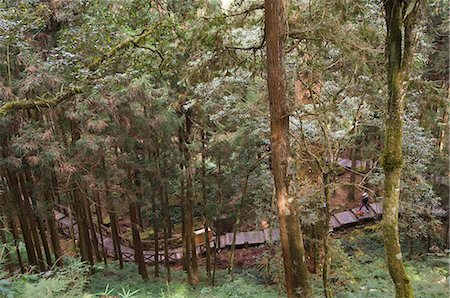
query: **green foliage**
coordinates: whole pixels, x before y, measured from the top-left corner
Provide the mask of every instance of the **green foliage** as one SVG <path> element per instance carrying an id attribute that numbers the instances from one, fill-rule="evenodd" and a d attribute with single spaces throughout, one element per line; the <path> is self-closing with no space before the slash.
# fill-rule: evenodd
<path id="1" fill-rule="evenodd" d="M 384 261 L 384 252 L 381 235 L 381 232 L 376 229 L 357 231 L 344 236 L 338 241 L 334 242 L 333 255 L 332 274 L 331 279 L 333 283 L 334 292 L 337 297 L 353 298 L 374 297 L 390 297 L 394 295 L 394 289 Z M 424 256 L 419 259 L 405 262 L 406 269 L 411 279 L 414 289 L 416 297 L 426 298 L 429 297 L 445 297 L 449 294 L 448 273 L 448 262 L 450 261 L 448 257 L 435 258 Z"/>
<path id="2" fill-rule="evenodd" d="M 202 284 L 198 287 L 193 288 L 184 282 L 183 272 L 176 270 L 172 273 L 173 281 L 168 283 L 162 278 L 155 278 L 148 282 L 144 282 L 136 272 L 135 264 L 126 264 L 125 270 L 119 270 L 115 264 L 111 264 L 108 268 L 103 268 L 97 267 L 96 272 L 92 275 L 90 283 L 86 291 L 85 296 L 90 297 L 87 293 L 91 293 L 95 297 L 100 297 L 107 294 L 119 296 L 128 294 L 133 296 L 122 296 L 125 297 L 148 297 L 173 298 L 210 297 L 214 298 L 237 297 L 272 297 L 276 296 L 276 291 L 271 287 L 258 283 L 255 276 L 244 272 L 236 275 L 232 278 L 228 276 L 224 270 L 218 270 L 217 275 L 217 286 L 212 287 L 206 284 Z"/>
<path id="3" fill-rule="evenodd" d="M 78 260 L 74 259 L 66 259 L 65 268 L 57 269 L 39 274 L 34 274 L 28 273 L 20 275 L 14 276 L 8 280 L 10 283 L 9 297 L 22 297 L 26 298 L 37 297 L 46 297 L 50 298 L 65 297 L 79 297 L 83 295 L 84 288 L 88 281 L 87 275 L 88 269 L 86 265 Z"/>

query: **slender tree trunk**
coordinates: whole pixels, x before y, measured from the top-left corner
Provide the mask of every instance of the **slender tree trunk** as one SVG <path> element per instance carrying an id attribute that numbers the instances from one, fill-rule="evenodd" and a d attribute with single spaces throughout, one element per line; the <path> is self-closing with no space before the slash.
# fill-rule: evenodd
<path id="1" fill-rule="evenodd" d="M 108 169 L 107 169 L 104 157 L 102 160 L 102 164 L 104 171 L 106 174 L 105 185 L 106 189 L 105 196 L 109 209 L 108 212 L 110 220 L 111 234 L 113 242 L 115 259 L 120 261 L 119 262 L 120 269 L 123 269 L 123 258 L 121 250 L 120 231 L 119 223 L 114 205 L 110 195 L 109 188 L 110 190 L 109 180 Z"/>
<path id="2" fill-rule="evenodd" d="M 322 277 L 324 292 L 324 296 L 327 298 L 331 298 L 332 296 L 331 290 L 329 284 L 329 272 L 331 264 L 331 255 L 329 249 L 330 244 L 329 229 L 330 217 L 331 217 L 329 209 L 330 203 L 330 189 L 329 191 L 330 178 L 328 173 L 323 173 L 324 197 L 325 200 L 324 205 L 324 210 L 323 208 L 324 213 L 323 234 L 322 239 L 323 237 L 323 249 L 324 253 L 322 271 Z"/>
<path id="3" fill-rule="evenodd" d="M 167 183 L 164 179 L 162 182 L 161 206 L 162 208 L 163 218 L 164 226 L 163 224 L 164 242 L 164 253 L 166 272 L 166 278 L 167 282 L 170 282 L 171 280 L 170 262 L 169 257 L 169 241 L 168 241 L 170 230 L 170 215 L 168 202 L 167 197 Z M 158 169 L 161 170 L 161 167 L 158 161 Z M 159 160 L 159 155 L 158 158 Z"/>
<path id="4" fill-rule="evenodd" d="M 383 154 L 383 167 L 385 174 L 384 186 L 383 215 L 382 228 L 388 269 L 395 286 L 396 298 L 414 297 L 413 290 L 402 260 L 402 254 L 399 240 L 398 223 L 399 200 L 403 158 L 402 153 L 402 134 L 404 103 L 404 95 L 403 84 L 408 75 L 413 56 L 413 46 L 415 42 L 414 25 L 418 7 L 420 1 L 404 2 L 397 0 L 386 0 L 384 3 L 387 29 L 386 52 L 388 60 L 387 67 L 388 103 L 385 121 L 385 138 Z M 402 53 L 402 44 L 404 44 L 404 50 Z M 402 5 L 409 5 L 406 9 Z M 402 30 L 405 35 L 403 41 Z M 409 13 L 407 16 L 402 13 Z"/>
<path id="5" fill-rule="evenodd" d="M 167 222 L 167 226 L 168 236 L 169 238 L 173 236 L 172 229 L 172 223 L 170 213 L 169 195 L 167 183 L 168 182 L 164 181 L 163 184 L 165 190 L 164 193 L 164 198 L 163 196 L 165 206 L 167 207 L 167 219 L 166 217 Z"/>
<path id="6" fill-rule="evenodd" d="M 71 240 L 72 238 L 72 243 L 74 252 L 77 252 L 77 248 L 75 231 L 74 227 L 75 223 L 74 220 L 74 216 L 72 206 L 71 207 L 69 203 L 68 210 L 68 214 L 70 221 L 69 232 Z M 72 195 L 73 194 L 69 194 L 69 195 L 71 198 L 71 200 L 73 200 Z"/>
<path id="7" fill-rule="evenodd" d="M 122 257 L 120 238 L 119 227 L 118 220 L 115 208 L 111 205 L 110 204 L 109 218 L 110 216 L 111 230 L 113 243 L 114 247 L 115 257 L 116 260 L 119 260 L 119 263 L 120 269 L 123 269 L 123 255 Z"/>
<path id="8" fill-rule="evenodd" d="M 357 150 L 356 145 L 355 143 L 352 147 L 351 158 L 351 164 L 352 170 L 350 174 L 350 191 L 348 197 L 348 198 L 350 201 L 354 201 L 356 199 L 355 195 L 356 191 L 356 184 L 355 186 L 356 180 L 356 173 L 353 171 L 356 171 L 357 161 Z"/>
<path id="9" fill-rule="evenodd" d="M 209 227 L 210 219 L 209 221 L 208 203 L 206 185 L 206 162 L 205 158 L 206 144 L 206 138 L 205 133 L 203 130 L 201 133 L 202 148 L 201 161 L 202 167 L 201 171 L 202 181 L 202 195 L 204 208 L 205 220 L 204 228 L 205 230 L 205 239 L 206 261 L 206 270 L 208 281 L 212 282 L 211 281 L 211 253 L 210 246 Z"/>
<path id="10" fill-rule="evenodd" d="M 99 230 L 100 242 L 102 250 L 103 260 L 106 267 L 107 265 L 107 255 L 104 243 L 102 227 L 103 223 L 102 213 L 101 208 L 101 204 L 100 193 L 96 190 L 94 194 L 95 198 L 96 213 L 98 229 Z"/>
<path id="11" fill-rule="evenodd" d="M 95 227 L 92 216 L 91 208 L 88 196 L 84 196 L 85 209 L 87 216 L 88 223 L 89 227 L 90 235 L 92 242 L 92 246 L 95 256 L 96 260 L 101 262 L 102 260 L 99 249 L 99 245 L 96 232 Z"/>
<path id="12" fill-rule="evenodd" d="M 35 208 L 37 207 L 36 197 L 36 193 L 37 183 L 28 169 L 25 169 L 24 176 L 21 181 L 24 185 L 23 189 L 24 191 L 24 197 L 29 198 L 28 202 L 29 204 L 30 211 L 37 225 L 37 230 L 39 231 L 40 241 L 41 239 L 44 251 L 46 262 L 47 267 L 49 268 L 53 267 L 50 250 L 46 233 L 42 218 L 40 212 L 36 212 Z M 35 187 L 31 187 L 32 184 Z M 45 204 L 45 201 L 42 202 Z"/>
<path id="13" fill-rule="evenodd" d="M 12 234 L 14 241 L 15 248 L 18 261 L 20 267 L 21 273 L 25 273 L 25 269 L 19 247 L 19 233 L 15 222 L 13 217 L 9 217 L 8 220 L 8 224 L 11 229 Z"/>
<path id="14" fill-rule="evenodd" d="M 216 193 L 218 205 L 218 215 L 220 216 L 222 208 L 222 198 L 221 177 L 221 160 L 220 155 L 217 159 L 217 163 L 216 184 Z M 215 282 L 217 259 L 218 250 L 220 249 L 220 239 L 221 229 L 216 224 L 216 231 L 215 229 L 216 236 L 215 240 L 213 254 L 214 254 L 213 261 L 214 259 L 213 268 L 212 279 L 211 283 L 214 287 L 215 283 Z"/>
<path id="15" fill-rule="evenodd" d="M 28 221 L 29 225 L 29 231 L 30 231 L 36 253 L 37 259 L 38 264 L 40 271 L 44 271 L 46 268 L 42 252 L 38 234 L 36 228 L 36 219 L 31 206 L 30 199 L 26 186 L 23 175 L 18 174 L 20 185 L 21 192 L 21 196 L 20 200 L 21 206 L 24 210 L 25 221 Z M 23 234 L 23 229 L 22 232 Z"/>
<path id="16" fill-rule="evenodd" d="M 73 197 L 74 199 L 72 203 L 75 213 L 78 229 L 78 242 L 82 260 L 89 263 L 91 265 L 93 265 L 93 258 L 91 244 L 91 240 L 89 234 L 88 220 L 87 220 L 85 204 L 83 195 L 77 187 L 73 192 Z"/>
<path id="17" fill-rule="evenodd" d="M 13 271 L 11 255 L 8 245 L 8 243 L 6 235 L 6 223 L 5 225 L 6 220 L 6 216 L 4 212 L 4 208 L 0 207 L 1 214 L 0 223 L 0 238 L 3 245 L 4 253 L 6 262 L 5 267 L 11 274 Z M 6 199 L 4 198 L 3 198 L 1 199 Z"/>
<path id="18" fill-rule="evenodd" d="M 36 221 L 38 225 L 40 237 L 43 244 L 44 251 L 46 260 L 47 268 L 51 268 L 53 264 L 52 261 L 51 254 L 46 233 L 45 227 L 42 220 L 39 216 L 36 216 Z"/>
<path id="19" fill-rule="evenodd" d="M 186 177 L 186 226 L 186 230 L 187 242 L 190 243 L 191 267 L 192 273 L 191 278 L 189 282 L 192 285 L 197 285 L 200 281 L 198 269 L 197 258 L 197 254 L 195 242 L 195 238 L 193 216 L 193 175 L 194 169 L 191 163 L 191 155 L 189 147 L 188 147 L 191 142 L 192 138 L 192 111 L 187 111 L 185 115 L 186 132 L 185 137 L 185 159 L 187 176 Z"/>
<path id="20" fill-rule="evenodd" d="M 31 265 L 38 265 L 37 257 L 35 248 L 29 225 L 29 222 L 24 209 L 21 198 L 17 177 L 13 174 L 7 171 L 8 178 L 9 190 L 11 194 L 12 201 L 14 205 L 21 229 L 22 234 L 26 249 L 27 253 L 28 261 Z M 18 240 L 18 232 L 16 238 Z"/>
<path id="21" fill-rule="evenodd" d="M 139 210 L 137 206 L 136 202 L 131 202 L 129 208 L 132 231 L 133 241 L 134 253 L 134 257 L 135 261 L 138 266 L 140 274 L 144 280 L 148 280 L 148 275 L 147 270 L 145 265 L 145 261 L 143 252 L 143 248 L 140 236 L 140 229 L 138 221 L 138 214 Z"/>
<path id="22" fill-rule="evenodd" d="M 183 266 L 186 271 L 188 276 L 188 280 L 191 280 L 192 273 L 191 266 L 191 260 L 189 254 L 189 243 L 187 234 L 186 229 L 186 199 L 185 186 L 186 170 L 184 156 L 185 158 L 185 136 L 184 129 L 180 127 L 179 132 L 179 150 L 182 156 L 180 164 L 180 197 L 182 208 L 182 239 L 183 261 Z"/>
<path id="23" fill-rule="evenodd" d="M 289 197 L 289 186 L 292 174 L 288 173 L 291 156 L 289 140 L 289 112 L 285 78 L 284 59 L 284 49 L 286 34 L 285 27 L 286 19 L 285 0 L 265 0 L 265 13 L 267 52 L 268 87 L 270 108 L 272 173 L 274 177 L 279 218 L 280 233 L 284 264 L 287 297 L 300 297 L 307 298 L 312 296 L 312 291 L 309 280 L 309 275 L 305 261 L 305 253 L 299 215 L 293 197 Z"/>
<path id="24" fill-rule="evenodd" d="M 160 273 L 159 266 L 159 220 L 160 220 L 158 215 L 155 196 L 157 195 L 160 197 L 162 195 L 159 182 L 157 184 L 157 191 L 153 191 L 152 201 L 153 217 L 154 221 L 153 223 L 154 233 L 155 255 L 154 260 L 155 258 L 155 272 L 154 270 L 155 277 L 159 277 L 159 271 Z"/>
<path id="25" fill-rule="evenodd" d="M 228 274 L 231 274 L 233 270 L 234 262 L 235 249 L 236 237 L 240 227 L 241 217 L 242 212 L 244 205 L 244 201 L 245 197 L 248 187 L 248 182 L 250 173 L 248 173 L 244 179 L 243 182 L 243 186 L 236 217 L 235 223 L 233 229 L 233 237 L 231 246 L 230 251 L 229 261 Z"/>
<path id="26" fill-rule="evenodd" d="M 169 248 L 168 233 L 168 229 L 166 225 L 165 225 L 163 229 L 164 236 L 163 234 L 164 240 L 164 259 L 166 270 L 166 280 L 167 282 L 171 282 L 171 276 L 170 263 Z"/>
<path id="27" fill-rule="evenodd" d="M 141 203 L 139 202 L 135 203 L 138 205 L 136 205 L 137 211 L 137 221 L 140 231 L 144 228 L 143 220 L 142 216 L 141 207 Z"/>
<path id="28" fill-rule="evenodd" d="M 47 170 L 44 182 L 45 186 L 44 187 L 43 196 L 44 196 L 43 200 L 46 201 L 47 220 L 47 224 L 53 251 L 55 258 L 56 264 L 59 266 L 63 266 L 63 255 L 57 226 L 54 214 L 54 195 L 51 178 L 51 173 L 50 176 Z"/>

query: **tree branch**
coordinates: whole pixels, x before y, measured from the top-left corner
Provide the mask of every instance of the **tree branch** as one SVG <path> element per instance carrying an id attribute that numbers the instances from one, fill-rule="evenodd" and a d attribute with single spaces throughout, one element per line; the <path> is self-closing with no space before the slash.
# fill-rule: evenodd
<path id="1" fill-rule="evenodd" d="M 21 100 L 17 99 L 3 104 L 0 108 L 0 116 L 5 116 L 9 112 L 16 110 L 21 110 L 45 108 L 54 107 L 61 103 L 82 92 L 84 86 L 71 86 L 70 88 L 60 92 L 48 98 L 38 99 L 31 99 Z M 105 61 L 111 58 L 119 52 L 124 50 L 133 45 L 137 44 L 147 37 L 153 31 L 146 27 L 141 34 L 135 37 L 131 37 L 125 40 L 89 64 L 86 68 L 89 70 L 93 70 L 97 68 Z"/>

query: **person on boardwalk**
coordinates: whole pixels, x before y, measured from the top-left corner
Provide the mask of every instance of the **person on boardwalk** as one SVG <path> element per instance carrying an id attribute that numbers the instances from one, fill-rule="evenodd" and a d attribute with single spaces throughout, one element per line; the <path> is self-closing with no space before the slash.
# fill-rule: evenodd
<path id="1" fill-rule="evenodd" d="M 368 201 L 369 203 L 369 197 L 367 193 L 365 191 L 362 195 L 362 204 L 359 209 L 358 211 L 362 211 L 360 210 L 364 207 L 366 207 L 366 208 L 368 212 L 370 211 Z"/>

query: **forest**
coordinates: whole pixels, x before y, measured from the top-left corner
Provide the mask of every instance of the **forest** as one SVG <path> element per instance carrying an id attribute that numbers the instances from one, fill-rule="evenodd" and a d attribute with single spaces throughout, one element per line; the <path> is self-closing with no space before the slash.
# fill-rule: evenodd
<path id="1" fill-rule="evenodd" d="M 207 297 L 272 298 L 449 297 L 450 276 L 449 153 L 449 0 L 298 0 L 0 0 L 0 297 L 151 297 L 174 298 Z"/>

